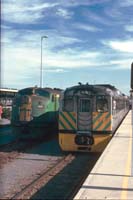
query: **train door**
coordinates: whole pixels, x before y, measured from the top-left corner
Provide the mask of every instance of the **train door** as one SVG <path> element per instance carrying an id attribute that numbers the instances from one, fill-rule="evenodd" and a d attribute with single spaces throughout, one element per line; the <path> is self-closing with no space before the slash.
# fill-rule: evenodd
<path id="1" fill-rule="evenodd" d="M 92 125 L 92 106 L 91 99 L 87 98 L 79 98 L 78 103 L 78 108 L 77 112 L 78 110 L 77 124 L 77 128 L 79 133 L 83 133 L 90 134 Z"/>

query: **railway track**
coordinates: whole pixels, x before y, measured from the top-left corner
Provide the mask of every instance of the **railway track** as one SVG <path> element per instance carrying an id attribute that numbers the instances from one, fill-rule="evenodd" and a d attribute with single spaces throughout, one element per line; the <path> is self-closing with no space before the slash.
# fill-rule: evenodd
<path id="1" fill-rule="evenodd" d="M 6 173 L 5 176 L 7 180 L 5 184 L 7 188 L 0 196 L 5 199 L 68 199 L 72 197 L 79 188 L 82 183 L 84 179 L 89 173 L 99 156 L 100 155 L 94 154 L 72 154 L 66 155 L 62 154 L 62 156 L 57 155 L 53 156 L 48 155 L 28 154 L 24 153 L 19 155 L 14 161 L 6 165 L 4 170 Z M 6 172 L 6 166 L 8 170 Z M 9 169 L 9 166 L 13 166 Z M 13 178 L 11 175 L 13 172 Z"/>
<path id="2" fill-rule="evenodd" d="M 55 176 L 66 166 L 75 159 L 75 156 L 71 154 L 70 154 L 66 156 L 65 156 L 58 161 L 57 163 L 52 166 L 47 170 L 41 173 L 41 174 L 37 179 L 33 180 L 30 184 L 23 188 L 23 190 L 22 190 L 18 193 L 14 195 L 11 199 L 30 199 L 43 185 L 43 187 Z"/>
<path id="3" fill-rule="evenodd" d="M 75 194 L 78 190 L 88 174 L 94 165 L 98 158 L 99 158 L 100 154 L 91 155 L 87 154 L 86 155 L 80 154 L 69 154 L 60 159 L 57 163 L 53 165 L 48 169 L 41 173 L 39 177 L 38 177 L 29 184 L 23 188 L 20 192 L 11 197 L 12 200 L 17 199 L 71 199 Z M 86 164 L 86 167 L 83 166 Z"/>
<path id="4" fill-rule="evenodd" d="M 86 177 L 88 175 L 95 164 L 100 155 L 98 154 L 74 154 L 75 158 L 72 161 L 68 163 L 66 167 L 65 167 L 55 176 L 45 185 L 35 194 L 30 198 L 32 199 L 71 199 L 78 190 Z"/>
<path id="5" fill-rule="evenodd" d="M 44 142 L 36 142 L 36 141 L 28 143 L 23 141 L 19 141 L 13 142 L 4 146 L 2 152 L 5 152 L 6 157 L 8 152 L 12 162 L 8 161 L 7 165 L 4 165 L 5 176 L 8 181 L 4 183 L 8 189 L 2 193 L 0 198 L 9 199 L 68 199 L 72 197 L 79 188 L 83 181 L 90 171 L 94 165 L 99 156 L 95 154 L 89 153 L 91 154 L 79 153 L 71 154 L 67 155 L 62 153 L 58 145 L 58 140 L 54 138 L 53 141 L 49 140 Z M 14 174 L 12 178 L 10 177 L 12 173 Z M 21 176 L 20 171 L 23 171 Z M 38 147 L 40 149 L 38 152 Z M 9 173 L 9 178 L 7 177 Z"/>
<path id="6" fill-rule="evenodd" d="M 12 161 L 18 157 L 21 153 L 24 153 L 29 151 L 44 143 L 43 141 L 27 140 L 24 141 L 22 140 L 17 139 L 9 143 L 1 145 L 0 148 L 0 168 L 4 167 L 2 166 L 11 161 Z"/>
<path id="7" fill-rule="evenodd" d="M 35 142 L 30 142 L 30 143 L 29 145 L 28 141 L 22 142 L 24 141 L 19 140 L 15 140 L 7 144 L 4 144 L 0 146 L 0 169 L 6 164 L 16 159 L 21 153 L 26 151 L 26 150 L 30 149 L 36 145 L 38 144 Z"/>

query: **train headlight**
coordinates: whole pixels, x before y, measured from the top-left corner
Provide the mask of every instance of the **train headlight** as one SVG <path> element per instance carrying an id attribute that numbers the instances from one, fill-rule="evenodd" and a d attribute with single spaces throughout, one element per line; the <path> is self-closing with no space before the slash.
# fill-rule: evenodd
<path id="1" fill-rule="evenodd" d="M 44 107 L 44 106 L 41 101 L 39 101 L 37 106 L 39 109 L 43 109 Z"/>
<path id="2" fill-rule="evenodd" d="M 58 94 L 55 96 L 58 98 L 61 96 Z"/>

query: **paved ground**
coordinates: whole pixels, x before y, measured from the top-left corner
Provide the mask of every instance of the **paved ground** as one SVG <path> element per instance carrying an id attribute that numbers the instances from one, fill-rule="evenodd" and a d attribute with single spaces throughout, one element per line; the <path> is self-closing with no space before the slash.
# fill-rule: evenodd
<path id="1" fill-rule="evenodd" d="M 10 120 L 3 118 L 1 119 L 0 120 L 0 126 L 9 125 L 10 125 Z"/>
<path id="2" fill-rule="evenodd" d="M 133 135 L 132 129 L 133 125 L 131 123 L 131 112 L 129 112 L 129 113 L 124 120 L 105 150 L 93 169 L 75 197 L 75 200 L 80 199 L 101 199 L 120 199 L 124 200 L 131 199 L 133 200 L 133 145 L 133 139 L 132 141 Z"/>
<path id="3" fill-rule="evenodd" d="M 47 154 L 47 150 L 45 154 L 44 152 L 47 145 L 43 144 L 39 146 L 37 147 L 39 148 L 34 148 L 25 153 L 19 153 L 19 154 L 16 159 L 11 160 L 4 165 L 0 169 L 0 199 L 9 199 L 23 188 L 33 180 L 39 176 L 42 171 L 44 171 L 48 169 L 51 165 L 52 164 L 56 163 L 61 157 L 61 153 L 57 156 L 51 155 L 51 153 Z M 54 140 L 49 142 L 50 147 L 51 146 L 55 146 L 56 149 L 56 144 L 53 144 L 58 142 L 54 141 Z M 4 152 L 2 153 L 6 154 L 8 153 Z M 50 150 L 53 151 L 53 149 Z"/>

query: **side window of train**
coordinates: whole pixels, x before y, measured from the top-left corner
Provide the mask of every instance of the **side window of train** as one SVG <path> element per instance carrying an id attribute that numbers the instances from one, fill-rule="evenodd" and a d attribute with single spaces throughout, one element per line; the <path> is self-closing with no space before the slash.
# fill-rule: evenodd
<path id="1" fill-rule="evenodd" d="M 116 107 L 117 111 L 118 111 L 122 110 L 125 106 L 125 101 L 124 103 L 123 99 L 119 99 L 118 98 Z"/>
<path id="2" fill-rule="evenodd" d="M 108 110 L 108 103 L 107 99 L 103 96 L 98 96 L 96 102 L 96 108 L 98 112 L 107 112 Z"/>
<path id="3" fill-rule="evenodd" d="M 90 112 L 90 100 L 86 99 L 81 99 L 80 102 L 79 112 Z"/>
<path id="4" fill-rule="evenodd" d="M 66 98 L 68 99 L 64 99 L 64 103 L 63 110 L 67 112 L 73 112 L 74 110 L 74 102 L 72 98 Z"/>
<path id="5" fill-rule="evenodd" d="M 116 102 L 117 101 L 113 100 L 113 110 L 116 110 Z"/>

